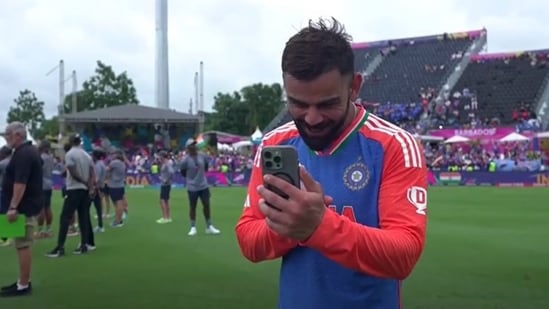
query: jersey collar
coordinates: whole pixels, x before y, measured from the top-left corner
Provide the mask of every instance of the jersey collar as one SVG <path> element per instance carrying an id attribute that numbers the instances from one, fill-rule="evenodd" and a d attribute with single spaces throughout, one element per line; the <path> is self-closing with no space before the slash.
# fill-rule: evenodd
<path id="1" fill-rule="evenodd" d="M 353 133 L 363 126 L 364 123 L 367 119 L 369 114 L 365 109 L 365 108 L 359 105 L 355 105 L 355 107 L 358 110 L 356 115 L 352 122 L 347 127 L 337 139 L 326 149 L 322 151 L 314 151 L 315 154 L 321 156 L 328 156 L 332 155 L 340 149 Z"/>

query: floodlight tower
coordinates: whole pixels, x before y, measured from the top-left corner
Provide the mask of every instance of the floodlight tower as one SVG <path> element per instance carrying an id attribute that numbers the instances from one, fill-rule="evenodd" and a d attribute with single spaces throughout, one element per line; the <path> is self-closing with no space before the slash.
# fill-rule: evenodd
<path id="1" fill-rule="evenodd" d="M 156 86 L 155 93 L 156 105 L 160 108 L 169 109 L 169 77 L 168 54 L 168 8 L 167 0 L 156 0 L 156 55 L 155 82 Z"/>

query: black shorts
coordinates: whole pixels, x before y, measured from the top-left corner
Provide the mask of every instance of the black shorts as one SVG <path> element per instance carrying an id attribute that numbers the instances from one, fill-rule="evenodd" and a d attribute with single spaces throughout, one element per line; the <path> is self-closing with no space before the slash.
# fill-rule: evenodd
<path id="1" fill-rule="evenodd" d="M 160 190 L 160 199 L 168 201 L 170 199 L 171 185 L 161 185 Z"/>
<path id="2" fill-rule="evenodd" d="M 115 203 L 123 199 L 125 195 L 125 188 L 123 187 L 119 188 L 109 188 L 109 194 L 111 199 L 113 203 Z"/>
<path id="3" fill-rule="evenodd" d="M 43 202 L 44 208 L 48 209 L 49 208 L 51 207 L 52 194 L 52 190 L 50 189 L 46 190 L 43 190 Z"/>
<path id="4" fill-rule="evenodd" d="M 211 196 L 209 188 L 207 188 L 202 190 L 196 191 L 187 191 L 190 205 L 192 205 L 196 206 L 199 197 L 201 201 L 204 205 L 204 203 L 209 201 L 210 196 Z"/>
<path id="5" fill-rule="evenodd" d="M 67 196 L 67 191 L 65 186 L 63 186 L 61 190 L 62 197 L 64 200 Z"/>

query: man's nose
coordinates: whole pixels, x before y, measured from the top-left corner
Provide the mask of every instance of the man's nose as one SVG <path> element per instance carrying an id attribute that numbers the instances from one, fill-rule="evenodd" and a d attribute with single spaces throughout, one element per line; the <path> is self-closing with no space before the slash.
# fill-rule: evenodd
<path id="1" fill-rule="evenodd" d="M 307 125 L 312 127 L 321 123 L 322 123 L 323 119 L 323 117 L 321 113 L 315 108 L 309 108 L 304 118 L 305 121 Z"/>

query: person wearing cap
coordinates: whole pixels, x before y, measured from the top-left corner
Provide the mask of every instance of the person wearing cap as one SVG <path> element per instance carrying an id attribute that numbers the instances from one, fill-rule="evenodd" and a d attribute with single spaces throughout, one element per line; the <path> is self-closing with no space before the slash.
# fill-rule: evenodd
<path id="1" fill-rule="evenodd" d="M 4 174 L 7 166 L 11 157 L 12 152 L 11 148 L 7 146 L 3 146 L 0 150 L 0 214 L 5 214 L 8 209 L 9 201 L 4 201 L 4 197 L 1 190 Z M 12 243 L 6 238 L 0 238 L 0 247 L 7 246 Z"/>
<path id="2" fill-rule="evenodd" d="M 208 158 L 203 154 L 198 152 L 196 139 L 189 139 L 186 143 L 187 156 L 181 161 L 181 174 L 186 180 L 187 191 L 190 209 L 189 210 L 189 215 L 191 223 L 191 227 L 188 233 L 189 236 L 193 236 L 197 234 L 196 224 L 196 211 L 198 200 L 199 198 L 202 203 L 204 216 L 206 223 L 206 234 L 220 234 L 220 231 L 212 225 L 211 221 L 210 198 L 211 196 L 206 175 L 208 168 Z"/>
<path id="3" fill-rule="evenodd" d="M 43 185 L 43 193 L 44 195 L 43 200 L 44 206 L 38 218 L 38 237 L 49 237 L 51 234 L 51 227 L 53 216 L 51 206 L 53 183 L 52 175 L 55 163 L 53 157 L 50 152 L 50 143 L 47 141 L 42 141 L 38 148 L 41 154 L 42 163 Z"/>
<path id="4" fill-rule="evenodd" d="M 24 219 L 25 225 L 24 236 L 15 238 L 14 242 L 17 253 L 19 265 L 19 279 L 11 285 L 0 288 L 0 297 L 9 297 L 30 295 L 32 288 L 30 278 L 31 274 L 32 256 L 31 248 L 34 240 L 34 228 L 36 224 L 36 217 L 40 212 L 43 206 L 42 177 L 42 163 L 38 150 L 27 138 L 27 131 L 25 125 L 20 122 L 12 122 L 6 128 L 4 136 L 9 147 L 14 150 L 5 171 L 2 184 L 2 191 L 3 199 L 8 205 L 6 216 L 10 223 L 16 222 L 21 215 Z"/>
<path id="5" fill-rule="evenodd" d="M 64 247 L 71 219 L 76 211 L 77 213 L 81 239 L 80 245 L 72 252 L 75 254 L 84 254 L 95 249 L 94 236 L 92 232 L 89 210 L 92 198 L 95 193 L 95 173 L 91 157 L 81 147 L 82 140 L 78 134 L 70 137 L 71 148 L 65 155 L 65 165 L 67 170 L 66 181 L 66 197 L 63 204 L 62 212 L 60 218 L 59 233 L 56 247 L 45 256 L 56 258 L 64 255 L 65 251 Z"/>
<path id="6" fill-rule="evenodd" d="M 160 190 L 160 202 L 162 217 L 156 221 L 157 223 L 162 224 L 173 222 L 170 215 L 170 207 L 169 203 L 171 187 L 172 183 L 172 178 L 174 173 L 172 163 L 171 165 L 169 154 L 165 151 L 161 151 L 159 154 L 161 166 L 160 171 L 160 179 L 161 183 Z"/>

